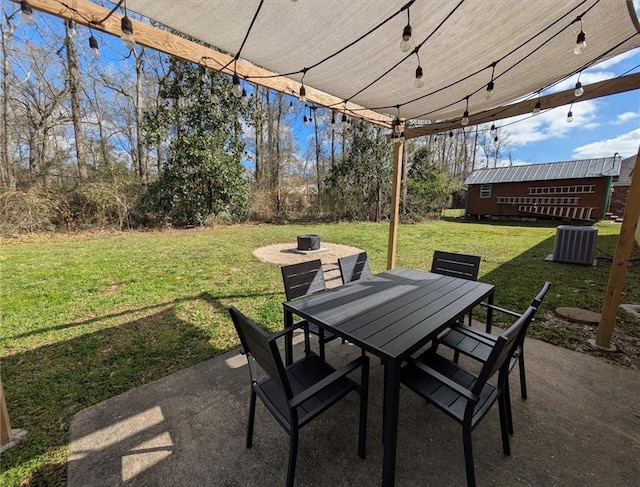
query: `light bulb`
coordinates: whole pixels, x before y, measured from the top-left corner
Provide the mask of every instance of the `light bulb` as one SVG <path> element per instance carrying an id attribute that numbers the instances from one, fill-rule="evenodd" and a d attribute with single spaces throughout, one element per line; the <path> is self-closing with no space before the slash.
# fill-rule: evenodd
<path id="1" fill-rule="evenodd" d="M 468 125 L 469 123 L 469 113 L 466 109 L 461 120 L 461 124 L 464 126 Z"/>
<path id="2" fill-rule="evenodd" d="M 219 98 L 216 92 L 212 92 L 211 94 L 210 101 L 215 104 L 219 102 Z"/>
<path id="3" fill-rule="evenodd" d="M 127 49 L 131 49 L 135 48 L 135 40 L 133 36 L 133 28 L 131 20 L 125 15 L 121 20 L 121 33 L 120 38 Z"/>
<path id="4" fill-rule="evenodd" d="M 232 84 L 233 82 L 232 92 L 233 94 L 236 98 L 240 98 L 242 95 L 242 88 L 240 84 L 240 80 L 237 74 L 234 74 Z"/>
<path id="5" fill-rule="evenodd" d="M 299 100 L 301 103 L 305 103 L 306 101 L 306 90 L 303 84 L 300 88 L 299 93 Z"/>
<path id="6" fill-rule="evenodd" d="M 403 52 L 407 52 L 411 49 L 412 45 L 411 38 L 412 33 L 412 29 L 410 25 L 408 24 L 404 27 L 403 31 L 402 38 L 400 45 L 400 50 Z"/>
<path id="7" fill-rule="evenodd" d="M 243 87 L 241 94 L 241 102 L 243 106 L 247 106 L 248 102 L 248 96 L 246 91 Z"/>
<path id="8" fill-rule="evenodd" d="M 341 122 L 344 124 L 348 124 L 348 120 L 346 115 L 344 112 L 341 117 Z"/>
<path id="9" fill-rule="evenodd" d="M 493 140 L 494 146 L 496 146 L 497 148 L 499 141 L 498 136 L 496 135 Z"/>
<path id="10" fill-rule="evenodd" d="M 20 0 L 20 17 L 21 21 L 30 26 L 36 25 L 36 21 L 33 12 L 33 10 L 29 3 L 25 0 Z"/>
<path id="11" fill-rule="evenodd" d="M 423 87 L 425 83 L 423 77 L 423 70 L 421 66 L 416 67 L 415 78 L 415 88 L 419 88 Z"/>
<path id="12" fill-rule="evenodd" d="M 491 99 L 493 95 L 494 87 L 494 83 L 495 82 L 491 81 L 487 84 L 486 91 L 486 99 Z"/>
<path id="13" fill-rule="evenodd" d="M 578 55 L 582 53 L 586 47 L 586 37 L 585 33 L 581 30 L 577 37 L 576 44 L 574 48 L 574 52 L 577 56 Z"/>
<path id="14" fill-rule="evenodd" d="M 71 39 L 75 38 L 77 33 L 77 32 L 74 21 L 70 19 L 68 19 L 66 25 L 67 23 L 67 36 Z"/>
<path id="15" fill-rule="evenodd" d="M 449 133 L 449 137 L 452 138 L 453 138 L 454 134 L 451 130 Z"/>
<path id="16" fill-rule="evenodd" d="M 582 86 L 581 82 L 578 81 L 575 86 L 574 94 L 576 97 L 580 97 L 584 92 L 584 90 L 582 87 Z"/>
<path id="17" fill-rule="evenodd" d="M 533 115 L 537 115 L 540 113 L 541 109 L 541 105 L 540 101 L 536 102 L 536 103 L 532 112 Z"/>
<path id="18" fill-rule="evenodd" d="M 89 39 L 89 43 L 92 57 L 96 60 L 99 60 L 101 55 L 98 43 L 96 39 L 92 34 Z"/>
<path id="19" fill-rule="evenodd" d="M 492 123 L 492 125 L 490 129 L 490 135 L 494 137 L 498 136 L 497 135 L 497 127 L 496 129 L 495 124 Z"/>
<path id="20" fill-rule="evenodd" d="M 309 120 L 306 115 L 304 115 L 303 120 L 304 125 L 307 125 L 309 121 Z"/>
<path id="21" fill-rule="evenodd" d="M 401 131 L 401 122 L 399 118 L 397 117 L 393 120 L 392 125 L 393 132 L 398 135 Z"/>
<path id="22" fill-rule="evenodd" d="M 572 111 L 569 111 L 567 115 L 566 121 L 569 123 L 571 123 L 573 120 L 573 115 Z"/>

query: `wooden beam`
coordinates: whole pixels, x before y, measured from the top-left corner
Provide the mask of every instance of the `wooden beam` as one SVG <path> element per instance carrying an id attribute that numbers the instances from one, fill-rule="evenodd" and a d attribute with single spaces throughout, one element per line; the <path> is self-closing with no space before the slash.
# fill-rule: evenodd
<path id="1" fill-rule="evenodd" d="M 640 88 L 640 73 L 636 73 L 583 86 L 584 92 L 579 98 L 575 98 L 574 89 L 567 90 L 537 98 L 537 97 L 509 105 L 469 115 L 469 125 L 476 125 L 532 113 L 536 103 L 540 101 L 542 110 L 546 110 L 569 104 L 633 90 Z M 405 129 L 405 139 L 413 138 L 462 128 L 459 117 L 458 119 L 429 124 L 418 127 Z"/>
<path id="2" fill-rule="evenodd" d="M 252 83 L 295 96 L 299 93 L 301 84 L 294 80 L 280 76 L 269 78 L 267 77 L 278 74 L 241 60 L 233 61 L 233 57 L 140 21 L 131 18 L 136 43 L 184 60 L 196 63 L 214 70 L 230 74 L 237 73 L 241 78 L 266 77 L 247 80 Z M 29 4 L 35 9 L 65 19 L 73 19 L 77 24 L 86 26 L 90 24 L 91 28 L 119 37 L 121 33 L 120 20 L 124 16 L 116 11 L 110 17 L 97 25 L 89 22 L 98 22 L 107 17 L 109 10 L 86 0 L 69 0 L 68 4 L 76 13 L 58 0 L 29 0 Z M 361 118 L 375 124 L 389 128 L 393 118 L 370 110 L 351 102 L 345 104 L 342 99 L 305 85 L 307 101 L 324 107 L 330 107 L 339 112 L 344 112 L 355 118 Z"/>
<path id="3" fill-rule="evenodd" d="M 639 147 L 632 179 L 626 203 L 621 230 L 619 235 L 610 273 L 609 280 L 595 342 L 595 346 L 599 348 L 611 349 L 611 340 L 616 321 L 617 311 L 620 303 L 627 270 L 635 239 L 635 235 L 640 217 L 640 147 Z"/>
<path id="4" fill-rule="evenodd" d="M 393 269 L 395 266 L 397 243 L 397 235 L 399 215 L 401 185 L 404 142 L 395 142 L 393 145 L 393 170 L 392 191 L 391 212 L 389 230 L 387 269 Z"/>

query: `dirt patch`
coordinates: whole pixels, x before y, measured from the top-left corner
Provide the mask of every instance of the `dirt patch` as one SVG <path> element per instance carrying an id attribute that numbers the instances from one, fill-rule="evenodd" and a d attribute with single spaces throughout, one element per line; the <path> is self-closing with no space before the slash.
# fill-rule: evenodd
<path id="1" fill-rule="evenodd" d="M 298 252 L 295 243 L 290 243 L 276 244 L 258 248 L 253 251 L 253 254 L 262 261 L 282 265 L 287 265 L 309 261 L 317 259 L 321 259 L 327 287 L 333 287 L 341 284 L 340 274 L 337 262 L 339 258 L 362 252 L 363 250 L 359 248 L 345 245 L 321 242 L 321 250 L 304 253 Z"/>
<path id="2" fill-rule="evenodd" d="M 555 313 L 549 312 L 542 318 L 533 323 L 530 330 L 530 335 L 556 345 L 598 357 L 608 362 L 640 370 L 640 329 L 631 329 L 619 325 L 614 329 L 611 342 L 616 348 L 616 352 L 609 352 L 595 348 L 588 343 L 588 339 L 595 339 L 597 334 L 597 326 L 587 324 L 573 323 L 559 318 Z"/>

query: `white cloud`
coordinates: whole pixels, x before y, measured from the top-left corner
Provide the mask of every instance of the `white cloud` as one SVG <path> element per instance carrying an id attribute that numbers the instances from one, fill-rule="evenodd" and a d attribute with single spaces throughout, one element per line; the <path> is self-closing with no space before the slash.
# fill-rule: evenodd
<path id="1" fill-rule="evenodd" d="M 602 70 L 607 69 L 628 59 L 633 57 L 638 54 L 637 50 L 633 49 L 633 50 L 628 51 L 617 56 L 615 56 L 602 62 L 597 64 L 591 69 L 596 70 Z"/>
<path id="2" fill-rule="evenodd" d="M 501 124 L 508 135 L 509 145 L 516 147 L 555 138 L 563 138 L 573 130 L 593 129 L 601 125 L 597 121 L 597 114 L 598 104 L 596 100 L 588 100 L 573 105 L 571 109 L 573 113 L 573 122 L 569 124 L 566 120 L 569 107 L 565 106 L 545 111 L 536 116 L 528 115 L 507 119 Z"/>
<path id="3" fill-rule="evenodd" d="M 638 145 L 640 142 L 640 128 L 639 128 L 610 139 L 594 142 L 578 147 L 573 150 L 573 157 L 577 159 L 585 159 L 611 156 L 617 152 L 623 157 L 628 157 L 634 154 L 638 151 Z"/>
<path id="4" fill-rule="evenodd" d="M 612 123 L 618 125 L 623 124 L 627 122 L 636 118 L 640 117 L 640 113 L 632 112 L 625 112 L 617 115 L 616 121 Z"/>

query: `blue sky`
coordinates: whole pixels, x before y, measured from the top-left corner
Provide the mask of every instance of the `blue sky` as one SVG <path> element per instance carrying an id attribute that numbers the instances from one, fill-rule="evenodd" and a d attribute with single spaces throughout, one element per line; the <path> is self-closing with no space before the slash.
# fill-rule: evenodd
<path id="1" fill-rule="evenodd" d="M 633 91 L 576 103 L 572 107 L 574 121 L 569 124 L 566 119 L 569 106 L 563 106 L 543 112 L 536 116 L 523 116 L 501 121 L 497 126 L 504 126 L 498 133 L 508 139 L 509 148 L 514 164 L 548 162 L 611 156 L 617 152 L 624 158 L 636 154 L 640 141 L 640 91 Z M 623 55 L 611 59 L 583 72 L 580 81 L 585 85 L 621 75 L 640 72 L 640 50 L 636 49 Z M 554 91 L 561 91 L 574 87 L 577 80 L 576 76 L 556 86 Z"/>

